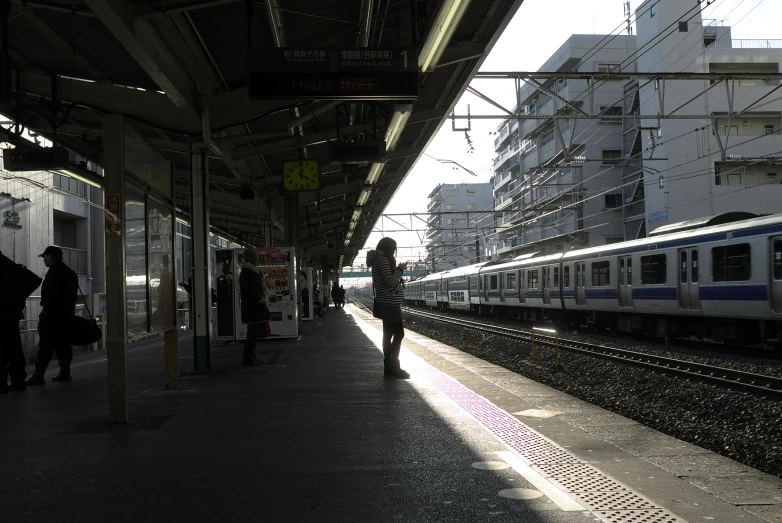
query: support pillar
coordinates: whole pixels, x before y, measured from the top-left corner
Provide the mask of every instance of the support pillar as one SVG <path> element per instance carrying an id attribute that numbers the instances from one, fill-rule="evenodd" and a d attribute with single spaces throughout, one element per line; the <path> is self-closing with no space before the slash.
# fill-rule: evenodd
<path id="1" fill-rule="evenodd" d="M 124 118 L 120 115 L 110 114 L 103 117 L 104 141 L 104 171 L 107 223 L 119 224 L 119 227 L 106 227 L 105 248 L 106 270 L 105 276 L 107 305 L 106 344 L 109 411 L 110 421 L 114 423 L 127 423 L 129 419 L 127 395 L 127 330 L 126 307 L 125 227 L 125 170 L 124 147 Z"/>
<path id="2" fill-rule="evenodd" d="M 191 291 L 194 310 L 191 312 L 194 329 L 194 371 L 205 372 L 211 369 L 211 330 L 212 326 L 211 299 L 209 226 L 208 185 L 208 152 L 200 143 L 191 154 L 191 220 L 193 255 L 192 284 Z"/>

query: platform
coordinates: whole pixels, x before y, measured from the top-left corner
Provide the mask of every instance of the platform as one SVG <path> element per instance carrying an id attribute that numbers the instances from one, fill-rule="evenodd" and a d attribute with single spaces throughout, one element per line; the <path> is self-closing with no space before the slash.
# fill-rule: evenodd
<path id="1" fill-rule="evenodd" d="M 160 339 L 134 344 L 129 351 L 130 404 L 132 424 L 117 426 L 107 424 L 105 357 L 99 352 L 75 362 L 73 383 L 47 385 L 0 397 L 0 521 L 124 521 L 478 522 L 572 523 L 590 521 L 764 523 L 782 522 L 782 481 L 701 449 L 689 445 L 409 331 L 403 346 L 403 364 L 414 376 L 408 381 L 383 379 L 379 321 L 350 305 L 306 326 L 301 340 L 263 341 L 257 354 L 269 364 L 259 368 L 241 368 L 239 343 L 215 347 L 213 374 L 183 376 L 180 390 L 163 391 L 163 353 Z M 182 337 L 182 368 L 188 368 L 189 338 Z"/>

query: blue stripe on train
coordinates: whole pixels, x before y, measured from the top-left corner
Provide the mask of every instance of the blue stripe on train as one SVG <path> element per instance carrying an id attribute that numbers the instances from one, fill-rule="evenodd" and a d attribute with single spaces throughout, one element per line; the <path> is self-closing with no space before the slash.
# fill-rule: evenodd
<path id="1" fill-rule="evenodd" d="M 633 288 L 632 293 L 633 299 L 646 300 L 677 300 L 677 287 L 641 287 L 639 288 Z"/>
<path id="2" fill-rule="evenodd" d="M 707 301 L 729 300 L 734 301 L 768 301 L 767 286 L 762 284 L 760 285 L 736 285 L 714 286 L 703 286 L 699 288 L 700 299 Z"/>
<path id="3" fill-rule="evenodd" d="M 563 294 L 563 297 L 567 298 L 571 298 L 575 297 L 575 290 L 565 290 Z"/>
<path id="4" fill-rule="evenodd" d="M 542 291 L 538 290 L 525 290 L 524 294 L 526 298 L 538 298 L 542 297 Z"/>
<path id="5" fill-rule="evenodd" d="M 767 226 L 761 227 L 740 231 L 737 231 L 732 234 L 732 237 L 735 238 L 755 236 L 761 235 L 772 234 L 782 232 L 782 225 L 771 225 Z"/>
<path id="6" fill-rule="evenodd" d="M 586 298 L 593 299 L 613 299 L 617 298 L 617 289 L 613 288 L 589 288 L 585 290 Z"/>

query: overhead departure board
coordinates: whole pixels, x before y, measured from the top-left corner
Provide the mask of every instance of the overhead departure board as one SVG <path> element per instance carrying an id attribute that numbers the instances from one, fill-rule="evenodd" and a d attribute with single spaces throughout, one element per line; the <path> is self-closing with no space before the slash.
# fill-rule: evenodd
<path id="1" fill-rule="evenodd" d="M 374 49 L 365 48 L 343 49 L 314 49 L 270 48 L 252 48 L 250 56 L 249 73 L 249 95 L 251 99 L 309 99 L 332 100 L 406 100 L 415 99 L 418 93 L 417 50 L 410 48 L 396 48 Z"/>

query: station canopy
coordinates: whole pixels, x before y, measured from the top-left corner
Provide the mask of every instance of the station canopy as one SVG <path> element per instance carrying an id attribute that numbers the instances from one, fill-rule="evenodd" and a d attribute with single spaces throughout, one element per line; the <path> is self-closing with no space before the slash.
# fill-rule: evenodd
<path id="1" fill-rule="evenodd" d="M 299 239 L 311 258 L 335 268 L 352 263 L 354 257 L 340 248 L 362 247 L 380 214 L 446 118 L 500 34 L 521 4 L 521 0 L 278 0 L 252 1 L 220 0 L 39 0 L 11 2 L 8 18 L 8 58 L 19 77 L 10 84 L 13 93 L 18 85 L 22 97 L 6 96 L 0 106 L 0 111 L 49 139 L 56 124 L 57 143 L 99 164 L 103 163 L 102 121 L 106 113 L 126 116 L 126 161 L 162 157 L 174 166 L 174 204 L 189 213 L 190 154 L 194 143 L 209 142 L 210 224 L 249 243 L 263 246 L 262 221 L 274 223 L 274 245 L 284 243 L 282 168 L 284 161 L 306 158 L 320 162 L 321 190 L 299 194 Z M 371 54 L 345 54 L 341 57 L 386 61 L 412 55 L 417 93 L 414 98 L 373 96 L 338 98 L 313 92 L 324 88 L 323 78 L 285 78 L 295 83 L 291 98 L 266 98 L 279 79 L 263 69 L 270 52 L 353 52 L 361 47 Z M 353 90 L 372 90 L 375 69 L 368 67 L 364 81 L 353 76 Z M 374 162 L 377 142 L 389 137 L 393 133 L 384 161 Z M 346 143 L 367 145 L 337 152 L 333 146 Z"/>

